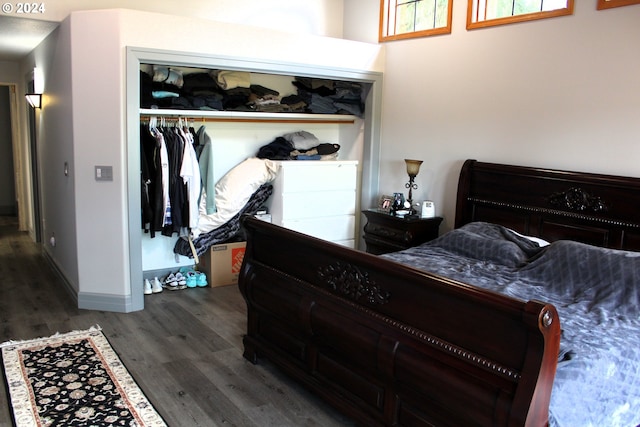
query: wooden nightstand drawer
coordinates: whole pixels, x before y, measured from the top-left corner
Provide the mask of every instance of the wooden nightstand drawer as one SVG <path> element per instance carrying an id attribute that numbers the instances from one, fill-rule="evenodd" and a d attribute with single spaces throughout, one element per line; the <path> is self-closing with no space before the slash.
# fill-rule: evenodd
<path id="1" fill-rule="evenodd" d="M 367 252 L 375 254 L 379 254 L 402 250 L 410 247 L 415 246 L 438 237 L 440 223 L 444 219 L 440 217 L 428 218 L 407 218 L 397 217 L 384 212 L 372 209 L 363 211 L 367 219 L 367 223 L 364 228 L 364 237 Z"/>

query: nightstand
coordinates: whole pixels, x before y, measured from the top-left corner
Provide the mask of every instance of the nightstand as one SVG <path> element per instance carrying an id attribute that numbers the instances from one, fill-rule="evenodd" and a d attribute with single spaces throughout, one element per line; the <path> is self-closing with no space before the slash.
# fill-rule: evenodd
<path id="1" fill-rule="evenodd" d="M 374 254 L 380 254 L 402 250 L 410 247 L 415 246 L 438 237 L 440 223 L 443 221 L 443 217 L 423 218 L 417 217 L 407 218 L 399 217 L 376 209 L 362 210 L 367 219 L 367 223 L 364 227 L 364 239 L 366 243 L 366 252 Z"/>

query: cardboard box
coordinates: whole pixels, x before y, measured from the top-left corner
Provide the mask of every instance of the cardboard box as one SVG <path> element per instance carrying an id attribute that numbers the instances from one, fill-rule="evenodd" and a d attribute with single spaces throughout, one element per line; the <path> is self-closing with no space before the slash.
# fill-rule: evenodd
<path id="1" fill-rule="evenodd" d="M 239 274 L 242 264 L 246 247 L 246 242 L 229 243 L 210 246 L 212 247 L 200 257 L 200 262 L 198 269 L 206 274 L 209 285 L 213 287 L 237 284 Z"/>

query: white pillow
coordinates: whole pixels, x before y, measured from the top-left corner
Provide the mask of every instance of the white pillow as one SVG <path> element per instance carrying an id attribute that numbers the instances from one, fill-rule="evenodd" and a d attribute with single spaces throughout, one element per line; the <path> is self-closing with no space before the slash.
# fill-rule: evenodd
<path id="1" fill-rule="evenodd" d="M 278 172 L 279 164 L 269 159 L 261 159 L 254 157 L 245 160 L 233 168 L 218 181 L 215 186 L 215 204 L 217 210 L 229 210 L 235 213 L 242 209 L 249 200 L 252 194 L 262 185 L 273 180 L 276 176 Z"/>
<path id="2" fill-rule="evenodd" d="M 510 231 L 519 236 L 527 239 L 536 243 L 541 247 L 542 247 L 546 246 L 550 244 L 549 242 L 543 239 L 537 237 L 524 235 L 515 231 L 516 230 L 509 229 Z"/>
<path id="3" fill-rule="evenodd" d="M 253 157 L 245 160 L 233 168 L 218 181 L 215 186 L 215 199 L 216 213 L 206 215 L 206 209 L 202 209 L 205 204 L 201 202 L 198 228 L 192 231 L 194 239 L 200 234 L 214 230 L 225 223 L 238 213 L 246 204 L 252 195 L 261 185 L 273 181 L 277 175 L 280 164 L 272 160 Z"/>

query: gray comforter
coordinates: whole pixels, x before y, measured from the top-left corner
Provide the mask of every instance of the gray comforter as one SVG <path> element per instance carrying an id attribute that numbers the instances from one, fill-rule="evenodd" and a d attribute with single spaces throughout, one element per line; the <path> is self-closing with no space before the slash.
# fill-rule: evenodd
<path id="1" fill-rule="evenodd" d="M 202 256 L 210 247 L 216 244 L 246 240 L 241 225 L 241 218 L 245 215 L 255 215 L 271 195 L 273 191 L 273 186 L 269 183 L 260 186 L 252 195 L 249 200 L 241 210 L 228 221 L 217 228 L 206 233 L 201 234 L 192 242 L 195 250 L 198 257 Z M 194 258 L 193 252 L 187 238 L 181 238 L 176 241 L 174 248 L 174 253 L 192 258 Z"/>
<path id="2" fill-rule="evenodd" d="M 640 425 L 640 253 L 600 248 L 572 241 L 558 241 L 543 247 L 498 225 L 483 223 L 471 223 L 420 246 L 383 256 L 414 267 L 524 300 L 536 299 L 554 304 L 560 315 L 562 331 L 561 349 L 550 409 L 551 425 L 559 427 L 634 427 Z"/>

